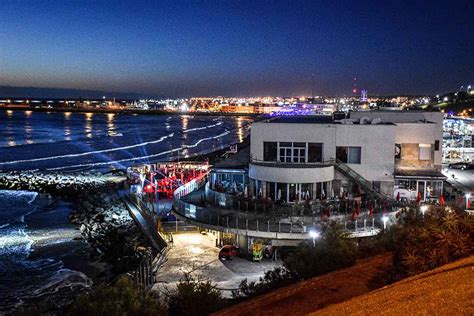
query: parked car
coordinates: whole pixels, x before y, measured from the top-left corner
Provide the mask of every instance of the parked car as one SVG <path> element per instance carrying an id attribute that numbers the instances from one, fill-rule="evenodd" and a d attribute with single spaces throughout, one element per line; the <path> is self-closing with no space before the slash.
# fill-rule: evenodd
<path id="1" fill-rule="evenodd" d="M 230 259 L 232 258 L 230 257 L 235 257 L 238 255 L 240 250 L 239 247 L 238 247 L 234 245 L 224 245 L 219 252 L 219 259 L 225 259 L 223 260 Z"/>
<path id="2" fill-rule="evenodd" d="M 456 163 L 452 163 L 448 165 L 448 168 L 465 170 L 468 169 L 474 169 L 474 164 L 473 164 L 469 162 L 458 162 Z"/>

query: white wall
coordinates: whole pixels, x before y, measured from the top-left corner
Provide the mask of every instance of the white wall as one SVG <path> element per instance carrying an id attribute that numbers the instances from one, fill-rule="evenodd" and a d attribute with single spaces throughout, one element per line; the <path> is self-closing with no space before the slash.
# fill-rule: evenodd
<path id="1" fill-rule="evenodd" d="M 444 114 L 440 112 L 405 111 L 368 111 L 366 112 L 351 112 L 351 118 L 355 119 L 359 119 L 362 117 L 379 118 L 384 122 L 389 122 L 397 124 L 396 135 L 396 143 L 405 143 L 418 144 L 423 143 L 428 144 L 432 144 L 434 149 L 435 140 L 439 140 L 440 144 L 440 148 L 438 151 L 434 151 L 434 159 L 433 163 L 436 167 L 440 167 L 442 162 L 443 122 Z"/>
<path id="2" fill-rule="evenodd" d="M 369 181 L 388 181 L 393 180 L 394 160 L 395 125 L 358 125 L 322 124 L 271 123 L 257 122 L 252 125 L 251 136 L 251 155 L 254 159 L 263 160 L 263 141 L 290 142 L 323 142 L 323 160 L 328 160 L 335 157 L 336 153 L 336 146 L 358 146 L 362 147 L 361 159 L 361 164 L 349 164 L 349 166 L 359 173 Z M 320 180 L 315 179 L 315 182 Z"/>
<path id="3" fill-rule="evenodd" d="M 250 164 L 249 169 L 249 176 L 250 178 L 268 182 L 293 183 L 306 183 L 325 182 L 334 180 L 334 167 L 330 166 L 317 168 L 288 168 L 270 167 Z"/>

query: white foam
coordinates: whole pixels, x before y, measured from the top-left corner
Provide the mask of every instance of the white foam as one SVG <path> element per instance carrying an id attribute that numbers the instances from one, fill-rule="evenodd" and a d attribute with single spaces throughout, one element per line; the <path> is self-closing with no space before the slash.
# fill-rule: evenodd
<path id="1" fill-rule="evenodd" d="M 18 160 L 12 161 L 0 162 L 0 165 L 5 165 L 21 163 L 30 162 L 35 162 L 49 160 L 77 157 L 91 155 L 101 153 L 105 153 L 134 148 L 140 147 L 152 144 L 156 144 L 162 142 L 166 139 L 175 136 L 171 132 L 169 135 L 163 136 L 157 140 L 139 143 L 137 144 L 112 148 L 108 149 L 91 151 L 81 153 L 61 155 L 46 157 L 27 159 Z"/>
<path id="2" fill-rule="evenodd" d="M 119 163 L 140 160 L 147 159 L 157 157 L 175 152 L 180 151 L 184 149 L 197 147 L 201 143 L 205 141 L 210 140 L 217 139 L 229 134 L 230 130 L 215 136 L 203 138 L 199 140 L 195 143 L 191 145 L 184 145 L 181 147 L 154 154 L 129 158 L 118 160 L 103 162 L 85 164 L 81 164 L 68 166 L 64 166 L 52 168 L 48 168 L 47 170 L 59 170 L 72 168 L 87 167 L 94 167 L 113 164 L 117 164 Z"/>

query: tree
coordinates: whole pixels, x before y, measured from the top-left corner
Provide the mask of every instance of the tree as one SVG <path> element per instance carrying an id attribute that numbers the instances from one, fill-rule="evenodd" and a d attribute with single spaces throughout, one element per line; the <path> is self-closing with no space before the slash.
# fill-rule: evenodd
<path id="1" fill-rule="evenodd" d="M 141 288 L 135 285 L 126 277 L 122 277 L 117 280 L 115 284 L 109 286 L 105 285 L 101 285 L 87 294 L 80 296 L 71 306 L 67 314 L 80 316 L 87 315 L 140 315 L 167 315 L 166 308 L 160 303 L 159 296 L 156 292 L 146 292 Z"/>

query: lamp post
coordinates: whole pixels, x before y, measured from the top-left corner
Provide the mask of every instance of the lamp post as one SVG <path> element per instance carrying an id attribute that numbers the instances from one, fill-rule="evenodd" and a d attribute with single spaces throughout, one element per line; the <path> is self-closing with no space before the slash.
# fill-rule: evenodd
<path id="1" fill-rule="evenodd" d="M 384 231 L 386 230 L 386 225 L 388 221 L 389 218 L 388 217 L 384 215 L 382 218 L 383 223 Z"/>
<path id="2" fill-rule="evenodd" d="M 421 205 L 420 207 L 420 211 L 422 212 L 423 219 L 426 212 L 428 209 L 428 205 Z"/>
<path id="3" fill-rule="evenodd" d="M 316 238 L 319 238 L 320 234 L 319 232 L 315 230 L 311 230 L 310 232 L 309 230 L 309 234 L 313 240 L 313 247 L 315 247 L 315 242 Z"/>

